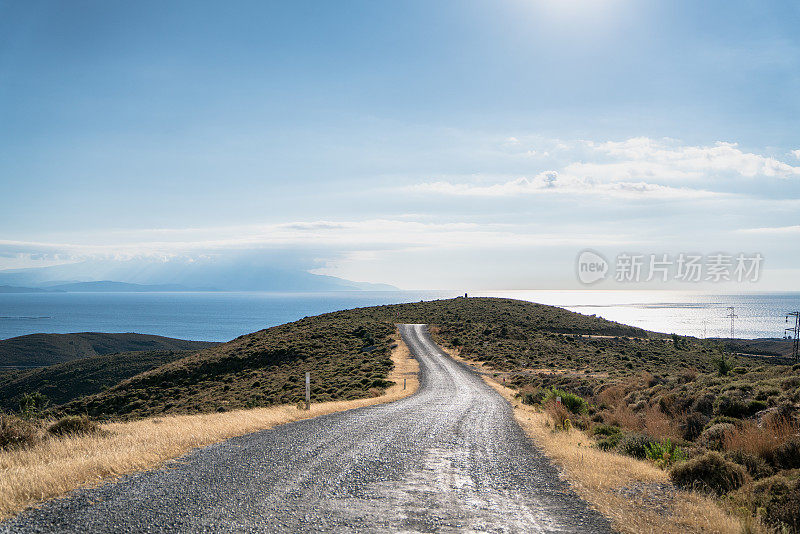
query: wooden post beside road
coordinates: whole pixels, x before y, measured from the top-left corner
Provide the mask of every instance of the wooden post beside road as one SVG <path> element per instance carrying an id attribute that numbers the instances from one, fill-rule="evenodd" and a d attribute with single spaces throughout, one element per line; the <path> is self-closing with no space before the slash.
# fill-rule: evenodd
<path id="1" fill-rule="evenodd" d="M 306 406 L 306 410 L 310 410 L 310 372 L 306 372 L 305 377 L 305 386 Z"/>

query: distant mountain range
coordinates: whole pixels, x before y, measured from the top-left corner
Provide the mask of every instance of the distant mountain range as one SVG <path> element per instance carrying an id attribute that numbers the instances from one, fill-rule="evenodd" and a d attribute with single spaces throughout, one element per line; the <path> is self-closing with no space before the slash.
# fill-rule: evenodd
<path id="1" fill-rule="evenodd" d="M 38 293 L 49 292 L 50 290 L 42 288 L 22 287 L 4 285 L 0 285 L 0 293 Z"/>
<path id="2" fill-rule="evenodd" d="M 333 276 L 313 274 L 298 268 L 267 266 L 257 261 L 245 262 L 200 260 L 196 261 L 175 261 L 158 262 L 142 260 L 106 260 L 75 263 L 48 267 L 0 271 L 0 293 L 18 293 L 47 291 L 70 292 L 149 292 L 172 291 L 322 291 L 355 290 L 390 291 L 398 289 L 391 285 L 350 281 Z"/>

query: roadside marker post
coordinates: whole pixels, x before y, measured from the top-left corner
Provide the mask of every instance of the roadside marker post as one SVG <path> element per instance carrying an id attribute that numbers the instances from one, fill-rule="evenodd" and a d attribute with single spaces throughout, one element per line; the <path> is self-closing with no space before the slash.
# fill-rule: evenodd
<path id="1" fill-rule="evenodd" d="M 403 390 L 407 389 L 406 388 L 406 382 L 407 378 L 404 378 L 404 381 Z"/>
<path id="2" fill-rule="evenodd" d="M 561 402 L 561 398 L 562 397 L 558 396 L 556 398 L 556 404 L 561 404 L 562 400 Z"/>
<path id="3" fill-rule="evenodd" d="M 310 410 L 310 372 L 306 372 L 305 375 L 305 386 L 306 406 L 306 410 Z"/>

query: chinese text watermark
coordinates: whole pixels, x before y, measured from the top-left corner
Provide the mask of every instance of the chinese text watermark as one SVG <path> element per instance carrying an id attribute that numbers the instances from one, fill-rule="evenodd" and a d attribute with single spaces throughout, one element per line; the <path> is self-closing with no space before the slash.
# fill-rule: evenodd
<path id="1" fill-rule="evenodd" d="M 624 283 L 650 282 L 654 281 L 663 282 L 671 281 L 692 283 L 703 282 L 757 282 L 762 271 L 763 257 L 760 253 L 740 253 L 732 254 L 722 253 L 704 254 L 681 253 L 672 255 L 666 253 L 650 254 L 622 253 L 616 256 L 613 267 L 602 254 L 592 250 L 584 250 L 578 254 L 576 266 L 578 279 L 585 284 L 592 284 L 611 277 L 617 282 Z"/>

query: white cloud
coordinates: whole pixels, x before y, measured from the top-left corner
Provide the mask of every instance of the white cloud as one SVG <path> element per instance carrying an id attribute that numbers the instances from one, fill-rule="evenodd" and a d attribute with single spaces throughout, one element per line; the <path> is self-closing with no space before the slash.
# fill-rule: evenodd
<path id="1" fill-rule="evenodd" d="M 723 194 L 703 190 L 673 187 L 641 181 L 636 182 L 628 181 L 603 182 L 568 174 L 560 174 L 555 171 L 547 171 L 530 178 L 524 177 L 488 185 L 440 181 L 417 184 L 404 188 L 407 191 L 463 196 L 490 197 L 510 197 L 520 195 L 547 194 L 559 194 L 582 195 L 634 199 L 639 198 L 662 199 L 686 199 L 715 197 Z"/>
<path id="2" fill-rule="evenodd" d="M 800 149 L 796 150 L 792 150 L 791 153 L 795 158 L 800 159 Z"/>
<path id="3" fill-rule="evenodd" d="M 517 177 L 499 176 L 491 183 L 465 179 L 447 179 L 427 181 L 402 188 L 409 191 L 458 196 L 503 197 L 538 194 L 557 193 L 627 199 L 689 199 L 719 197 L 733 197 L 738 187 L 745 191 L 749 186 L 740 178 L 786 179 L 800 176 L 800 166 L 794 166 L 772 157 L 743 151 L 734 143 L 720 142 L 707 146 L 690 146 L 668 138 L 659 140 L 643 137 L 636 137 L 621 141 L 595 142 L 590 140 L 572 141 L 513 138 L 516 146 L 512 156 L 523 160 L 536 153 L 531 146 L 545 147 L 558 157 L 546 164 L 553 170 Z M 675 185 L 691 183 L 692 187 Z M 549 157 L 551 152 L 541 151 Z M 524 166 L 534 166 L 531 161 Z"/>
<path id="4" fill-rule="evenodd" d="M 718 142 L 710 146 L 699 146 L 681 145 L 672 140 L 656 140 L 644 137 L 637 137 L 619 142 L 607 142 L 597 143 L 590 141 L 585 142 L 586 146 L 596 152 L 617 159 L 612 164 L 612 170 L 618 172 L 628 166 L 630 173 L 667 178 L 702 178 L 708 173 L 732 173 L 750 178 L 758 176 L 788 178 L 800 175 L 800 168 L 780 161 L 775 158 L 742 151 L 736 143 Z"/>
<path id="5" fill-rule="evenodd" d="M 791 225 L 793 226 L 775 227 L 768 227 L 744 229 L 738 231 L 741 233 L 767 235 L 789 235 L 800 234 L 800 225 Z"/>

